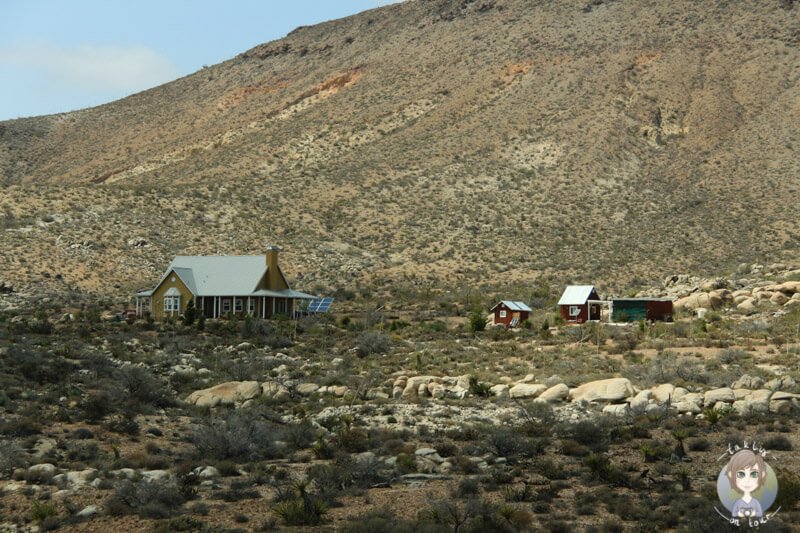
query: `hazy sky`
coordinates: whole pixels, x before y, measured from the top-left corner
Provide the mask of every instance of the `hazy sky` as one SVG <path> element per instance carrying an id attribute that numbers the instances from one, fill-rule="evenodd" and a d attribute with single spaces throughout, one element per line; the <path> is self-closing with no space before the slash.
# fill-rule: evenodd
<path id="1" fill-rule="evenodd" d="M 281 38 L 298 26 L 309 25 L 350 15 L 397 1 L 393 0 L 192 0 L 0 0 L 0 120 L 70 111 L 106 103 L 166 82 L 228 59 L 259 44 Z"/>

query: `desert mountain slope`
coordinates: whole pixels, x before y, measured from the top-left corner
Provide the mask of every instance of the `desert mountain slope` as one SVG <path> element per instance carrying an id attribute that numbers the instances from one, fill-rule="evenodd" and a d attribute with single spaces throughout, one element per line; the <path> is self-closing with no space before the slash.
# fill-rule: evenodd
<path id="1" fill-rule="evenodd" d="M 291 249 L 289 270 L 323 283 L 377 276 L 412 275 L 439 281 L 468 277 L 525 282 L 545 272 L 585 281 L 657 276 L 682 269 L 707 274 L 745 261 L 796 259 L 800 236 L 796 206 L 800 191 L 800 8 L 790 0 L 754 2 L 647 1 L 413 0 L 298 30 L 278 41 L 263 44 L 232 59 L 157 88 L 100 107 L 58 115 L 0 122 L 0 178 L 6 190 L 3 270 L 23 284 L 48 271 L 84 288 L 115 293 L 106 280 L 115 277 L 120 295 L 131 285 L 147 285 L 176 253 L 259 253 L 269 243 Z"/>

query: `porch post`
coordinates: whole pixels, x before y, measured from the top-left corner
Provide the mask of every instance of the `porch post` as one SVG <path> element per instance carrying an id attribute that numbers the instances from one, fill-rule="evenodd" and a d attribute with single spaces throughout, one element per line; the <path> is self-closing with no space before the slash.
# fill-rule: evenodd
<path id="1" fill-rule="evenodd" d="M 251 298 L 249 295 L 247 298 L 247 313 L 248 315 L 252 315 L 252 313 L 250 311 L 250 306 Z"/>

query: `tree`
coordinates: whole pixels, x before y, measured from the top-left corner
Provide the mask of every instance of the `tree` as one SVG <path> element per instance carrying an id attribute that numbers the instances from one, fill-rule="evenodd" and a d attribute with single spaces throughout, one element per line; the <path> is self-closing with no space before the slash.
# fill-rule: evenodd
<path id="1" fill-rule="evenodd" d="M 186 308 L 183 314 L 183 321 L 185 325 L 189 326 L 193 324 L 197 316 L 197 311 L 194 304 L 193 300 L 189 300 L 187 304 Z"/>
<path id="2" fill-rule="evenodd" d="M 470 331 L 474 333 L 475 332 L 484 331 L 486 326 L 486 319 L 480 311 L 474 311 L 470 316 Z"/>

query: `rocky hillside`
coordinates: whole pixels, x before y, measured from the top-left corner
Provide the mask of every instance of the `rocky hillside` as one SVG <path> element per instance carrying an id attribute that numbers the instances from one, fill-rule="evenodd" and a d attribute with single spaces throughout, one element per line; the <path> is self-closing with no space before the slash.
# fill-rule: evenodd
<path id="1" fill-rule="evenodd" d="M 0 123 L 0 237 L 4 249 L 0 269 L 16 286 L 59 278 L 69 287 L 121 296 L 131 288 L 150 284 L 174 254 L 259 253 L 270 243 L 288 249 L 286 269 L 308 284 L 352 284 L 357 280 L 411 278 L 424 283 L 527 282 L 544 275 L 585 282 L 652 281 L 677 271 L 709 276 L 746 262 L 796 261 L 800 236 L 796 213 L 800 173 L 800 15 L 792 0 L 767 0 L 757 3 L 627 0 L 533 1 L 413 0 L 296 31 L 179 80 L 95 109 Z"/>

